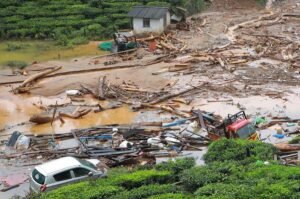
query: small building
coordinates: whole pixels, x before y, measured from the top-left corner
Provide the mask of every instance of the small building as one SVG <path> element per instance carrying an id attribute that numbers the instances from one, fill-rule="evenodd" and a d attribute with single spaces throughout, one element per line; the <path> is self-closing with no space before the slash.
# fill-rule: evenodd
<path id="1" fill-rule="evenodd" d="M 164 31 L 170 23 L 171 21 L 170 13 L 169 8 L 165 7 L 161 7 L 141 6 L 135 6 L 128 14 L 128 16 L 132 18 L 132 21 L 133 29 L 135 33 L 154 32 L 160 33 Z"/>

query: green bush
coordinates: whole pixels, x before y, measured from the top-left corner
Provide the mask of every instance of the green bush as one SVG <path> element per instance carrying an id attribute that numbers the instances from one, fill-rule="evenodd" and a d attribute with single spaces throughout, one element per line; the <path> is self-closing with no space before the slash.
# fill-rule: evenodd
<path id="1" fill-rule="evenodd" d="M 15 43 L 9 42 L 11 43 L 7 43 L 7 48 L 4 50 L 9 51 L 14 51 L 24 49 L 28 46 L 19 43 Z"/>
<path id="2" fill-rule="evenodd" d="M 115 186 L 107 186 L 103 185 L 99 186 L 94 186 L 94 184 L 90 184 L 89 182 L 80 182 L 82 183 L 78 183 L 65 186 L 61 187 L 43 195 L 42 195 L 41 199 L 61 199 L 59 198 L 68 199 L 78 198 L 83 199 L 105 199 L 123 190 L 122 188 Z"/>
<path id="3" fill-rule="evenodd" d="M 184 6 L 187 10 L 189 15 L 195 14 L 200 12 L 204 10 L 206 6 L 205 0 L 186 0 L 184 4 Z"/>
<path id="4" fill-rule="evenodd" d="M 215 183 L 224 181 L 226 179 L 226 175 L 212 170 L 207 166 L 204 166 L 200 167 L 195 167 L 188 170 L 183 171 L 182 176 L 181 174 L 180 179 L 182 183 L 185 190 L 193 192 L 194 191 L 198 189 L 198 188 L 210 183 Z"/>
<path id="5" fill-rule="evenodd" d="M 275 147 L 270 144 L 267 144 L 257 141 L 241 140 L 225 139 L 221 139 L 221 140 L 211 143 L 208 148 L 208 152 L 205 154 L 204 159 L 206 163 L 211 163 L 215 161 L 220 161 L 218 162 L 227 161 L 237 161 L 243 164 L 247 164 L 259 160 L 265 161 L 272 160 L 274 155 L 276 151 Z"/>
<path id="6" fill-rule="evenodd" d="M 267 0 L 256 0 L 257 2 L 258 3 L 263 6 L 265 6 L 267 2 Z"/>
<path id="7" fill-rule="evenodd" d="M 287 184 L 285 182 L 281 182 L 271 183 L 273 184 L 268 183 L 264 180 L 262 180 L 255 186 L 255 190 L 253 194 L 254 194 L 258 197 L 255 198 L 262 199 L 268 198 L 273 199 L 289 199 L 293 195 L 292 190 L 289 189 Z"/>
<path id="8" fill-rule="evenodd" d="M 254 191 L 252 187 L 249 187 L 245 185 L 230 184 L 220 183 L 216 183 L 212 184 L 209 184 L 202 187 L 198 189 L 195 193 L 196 198 L 212 198 L 231 199 L 240 199 L 253 198 L 252 196 L 253 191 Z"/>
<path id="9" fill-rule="evenodd" d="M 289 140 L 289 144 L 299 144 L 300 142 L 300 136 L 298 136 L 294 138 L 290 141 Z"/>
<path id="10" fill-rule="evenodd" d="M 118 176 L 110 180 L 111 184 L 124 187 L 124 188 L 129 189 L 130 189 L 144 185 L 155 183 L 161 183 L 159 184 L 167 183 L 172 181 L 172 173 L 168 171 L 145 170 L 144 170 L 140 170 L 129 174 L 123 175 Z"/>
<path id="11" fill-rule="evenodd" d="M 146 198 L 150 196 L 167 193 L 174 193 L 178 192 L 178 187 L 174 185 L 168 184 L 161 185 L 159 184 L 153 184 L 151 185 L 145 185 L 138 188 L 133 189 L 129 191 L 125 191 L 121 192 L 118 194 L 111 197 L 111 199 L 142 199 Z"/>
<path id="12" fill-rule="evenodd" d="M 174 180 L 178 180 L 178 176 L 179 176 L 181 172 L 187 169 L 189 169 L 195 166 L 195 159 L 193 158 L 182 158 L 178 159 L 177 159 L 174 161 L 171 160 L 167 162 L 164 162 L 155 166 L 155 169 L 160 170 L 166 170 L 172 172 L 175 178 L 177 178 Z"/>
<path id="13" fill-rule="evenodd" d="M 272 183 L 272 181 L 287 180 L 299 180 L 300 183 L 300 168 L 298 167 L 287 167 L 280 165 L 266 165 L 261 167 L 256 167 L 256 168 L 248 172 L 246 172 L 245 176 L 249 179 L 257 179 L 262 178 L 270 180 Z"/>
<path id="14" fill-rule="evenodd" d="M 185 194 L 177 193 L 168 193 L 164 194 L 156 195 L 149 197 L 149 199 L 192 199 L 193 197 L 189 195 Z"/>

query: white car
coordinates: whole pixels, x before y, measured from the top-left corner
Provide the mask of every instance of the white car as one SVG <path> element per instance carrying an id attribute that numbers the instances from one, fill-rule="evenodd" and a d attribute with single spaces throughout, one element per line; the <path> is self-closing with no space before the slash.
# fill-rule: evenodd
<path id="1" fill-rule="evenodd" d="M 91 177 L 97 178 L 106 176 L 107 169 L 103 168 L 97 168 L 97 165 L 99 165 L 100 161 L 96 159 L 89 159 L 85 160 L 72 157 L 66 157 L 50 161 L 43 164 L 35 167 L 30 176 L 30 190 L 37 193 L 39 192 L 43 192 L 52 190 L 60 186 L 67 184 L 73 183 Z"/>

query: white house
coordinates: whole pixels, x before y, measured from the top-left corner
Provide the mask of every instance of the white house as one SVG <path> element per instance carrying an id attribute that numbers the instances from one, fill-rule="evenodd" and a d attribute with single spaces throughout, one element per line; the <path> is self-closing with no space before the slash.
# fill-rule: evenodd
<path id="1" fill-rule="evenodd" d="M 160 33 L 164 31 L 169 24 L 170 24 L 171 20 L 169 8 L 165 7 L 161 7 L 141 6 L 135 6 L 128 14 L 128 16 L 132 18 L 133 29 L 135 33 L 154 32 Z"/>

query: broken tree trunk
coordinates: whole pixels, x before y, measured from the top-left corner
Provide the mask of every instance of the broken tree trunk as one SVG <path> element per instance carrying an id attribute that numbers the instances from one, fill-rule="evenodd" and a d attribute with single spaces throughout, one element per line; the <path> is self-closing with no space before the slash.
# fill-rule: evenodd
<path id="1" fill-rule="evenodd" d="M 23 82 L 20 86 L 21 87 L 23 87 L 42 77 L 54 72 L 61 69 L 62 67 L 63 66 L 60 66 L 56 67 L 52 69 L 47 70 L 40 73 L 35 74 L 31 76 Z"/>
<path id="2" fill-rule="evenodd" d="M 43 77 L 56 71 L 61 69 L 62 67 L 63 66 L 59 66 L 54 68 L 35 74 L 31 76 L 22 83 L 21 84 L 20 86 L 15 89 L 14 88 L 14 92 L 19 93 L 21 90 L 21 93 L 23 89 L 27 87 L 35 81 L 38 80 L 38 79 Z"/>
<path id="3" fill-rule="evenodd" d="M 43 124 L 51 122 L 58 118 L 58 117 L 53 118 L 52 116 L 46 115 L 32 115 L 34 116 L 30 117 L 29 121 L 33 123 L 39 124 Z"/>

